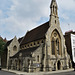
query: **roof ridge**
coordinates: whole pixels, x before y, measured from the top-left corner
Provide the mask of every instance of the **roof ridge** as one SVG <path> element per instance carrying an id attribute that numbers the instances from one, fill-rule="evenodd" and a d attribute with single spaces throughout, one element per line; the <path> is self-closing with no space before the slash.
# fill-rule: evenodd
<path id="1" fill-rule="evenodd" d="M 36 27 L 27 32 L 28 33 L 44 25 L 50 21 L 48 21 L 44 23 L 39 25 L 39 26 Z"/>

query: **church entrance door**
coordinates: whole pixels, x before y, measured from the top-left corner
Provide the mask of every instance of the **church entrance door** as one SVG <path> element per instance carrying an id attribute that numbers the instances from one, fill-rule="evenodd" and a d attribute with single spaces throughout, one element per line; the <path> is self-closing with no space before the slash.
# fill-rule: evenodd
<path id="1" fill-rule="evenodd" d="M 57 67 L 59 71 L 61 67 L 61 65 L 60 60 L 59 62 L 58 60 Z"/>

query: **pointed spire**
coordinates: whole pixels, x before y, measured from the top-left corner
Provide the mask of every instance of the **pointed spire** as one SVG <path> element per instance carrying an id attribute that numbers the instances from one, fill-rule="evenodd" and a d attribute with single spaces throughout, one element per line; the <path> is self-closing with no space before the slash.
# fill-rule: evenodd
<path id="1" fill-rule="evenodd" d="M 51 3 L 50 7 L 51 11 L 51 15 L 53 15 L 57 16 L 58 12 L 57 14 L 58 7 L 57 6 L 56 0 L 52 0 Z"/>
<path id="2" fill-rule="evenodd" d="M 50 17 L 50 25 L 59 26 L 60 24 L 59 23 L 58 10 L 57 4 L 56 0 L 52 0 L 51 2 L 50 9 L 51 10 Z"/>
<path id="3" fill-rule="evenodd" d="M 55 3 L 57 6 L 56 0 L 52 0 L 51 3 L 50 7 L 53 7 L 51 6 Z"/>

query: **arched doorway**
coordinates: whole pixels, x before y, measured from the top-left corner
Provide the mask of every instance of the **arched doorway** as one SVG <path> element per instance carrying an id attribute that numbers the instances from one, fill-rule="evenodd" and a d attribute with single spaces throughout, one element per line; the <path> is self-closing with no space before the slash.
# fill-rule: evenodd
<path id="1" fill-rule="evenodd" d="M 60 70 L 61 68 L 61 64 L 59 60 L 57 64 L 57 69 Z"/>

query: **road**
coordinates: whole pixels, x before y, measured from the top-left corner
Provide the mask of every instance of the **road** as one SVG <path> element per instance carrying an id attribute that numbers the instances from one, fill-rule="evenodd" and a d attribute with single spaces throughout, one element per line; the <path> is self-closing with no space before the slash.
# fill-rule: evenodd
<path id="1" fill-rule="evenodd" d="M 75 75 L 75 71 L 71 71 L 69 72 L 60 73 L 50 74 L 43 74 L 46 75 Z"/>
<path id="2" fill-rule="evenodd" d="M 16 75 L 16 74 L 3 71 L 0 71 L 0 75 Z"/>

